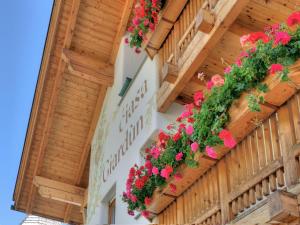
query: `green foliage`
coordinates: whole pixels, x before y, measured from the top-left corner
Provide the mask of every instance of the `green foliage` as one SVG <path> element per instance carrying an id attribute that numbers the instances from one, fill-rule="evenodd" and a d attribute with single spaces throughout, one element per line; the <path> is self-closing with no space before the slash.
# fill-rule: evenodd
<path id="1" fill-rule="evenodd" d="M 160 170 L 169 165 L 174 168 L 173 175 L 183 162 L 190 167 L 196 167 L 197 163 L 194 159 L 195 153 L 191 152 L 190 141 L 198 142 L 200 152 L 204 152 L 206 146 L 216 146 L 224 143 L 217 135 L 230 121 L 229 110 L 235 100 L 239 99 L 240 95 L 256 88 L 260 94 L 268 92 L 268 86 L 262 83 L 267 75 L 272 64 L 282 64 L 286 68 L 279 74 L 279 78 L 283 81 L 288 81 L 288 70 L 286 66 L 293 64 L 296 60 L 300 58 L 300 27 L 294 33 L 290 33 L 291 39 L 289 43 L 285 45 L 275 45 L 273 41 L 266 43 L 259 41 L 256 44 L 256 50 L 247 50 L 248 57 L 241 58 L 243 64 L 239 66 L 235 64 L 231 66 L 231 72 L 225 75 L 225 82 L 223 86 L 219 87 L 213 87 L 209 94 L 206 95 L 206 99 L 202 105 L 200 110 L 195 110 L 193 116 L 195 121 L 193 125 L 194 131 L 192 137 L 188 137 L 183 130 L 181 138 L 176 142 L 170 138 L 166 144 L 161 156 L 157 159 L 151 159 L 152 164 Z M 134 192 L 140 200 L 145 196 L 151 196 L 156 187 L 163 187 L 166 183 L 165 179 L 160 176 L 152 176 L 146 186 L 142 191 Z M 250 110 L 255 111 L 260 111 L 260 104 L 264 102 L 264 96 L 251 94 L 247 97 Z M 134 203 L 127 199 L 130 210 L 144 208 L 144 202 Z M 179 161 L 174 160 L 177 153 L 184 152 L 183 160 Z"/>

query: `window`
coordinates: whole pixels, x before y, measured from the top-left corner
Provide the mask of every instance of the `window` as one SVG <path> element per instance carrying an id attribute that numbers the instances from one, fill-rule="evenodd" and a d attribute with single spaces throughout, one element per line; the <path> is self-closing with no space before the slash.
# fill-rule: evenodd
<path id="1" fill-rule="evenodd" d="M 109 212 L 108 219 L 108 223 L 111 224 L 115 224 L 115 215 L 116 209 L 115 202 L 115 198 L 113 198 L 109 203 L 108 209 L 109 207 L 108 214 Z"/>

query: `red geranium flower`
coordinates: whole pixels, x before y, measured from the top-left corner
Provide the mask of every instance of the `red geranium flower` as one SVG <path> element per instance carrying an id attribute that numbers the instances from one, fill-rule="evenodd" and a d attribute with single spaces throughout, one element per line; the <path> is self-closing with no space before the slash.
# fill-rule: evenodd
<path id="1" fill-rule="evenodd" d="M 144 199 L 145 206 L 146 205 L 150 205 L 151 203 L 151 198 L 147 197 Z"/>
<path id="2" fill-rule="evenodd" d="M 201 104 L 204 100 L 204 95 L 202 91 L 197 91 L 194 95 L 194 103 L 196 106 L 200 106 Z"/>
<path id="3" fill-rule="evenodd" d="M 184 153 L 180 152 L 176 154 L 175 159 L 177 161 L 181 161 L 183 156 L 183 154 Z"/>
<path id="4" fill-rule="evenodd" d="M 149 218 L 150 214 L 148 211 L 142 211 L 141 214 L 143 216 L 146 218 Z"/>
<path id="5" fill-rule="evenodd" d="M 168 179 L 170 175 L 173 171 L 173 169 L 170 165 L 166 165 L 164 169 L 162 169 L 160 175 L 166 179 Z"/>
<path id="6" fill-rule="evenodd" d="M 224 129 L 219 133 L 219 137 L 222 141 L 223 140 L 225 146 L 231 148 L 235 147 L 236 143 L 236 142 L 232 135 L 228 130 Z"/>
<path id="7" fill-rule="evenodd" d="M 283 71 L 284 68 L 282 64 L 272 64 L 269 71 L 270 71 L 270 74 L 275 74 L 275 73 Z"/>
<path id="8" fill-rule="evenodd" d="M 177 188 L 176 185 L 175 185 L 171 183 L 169 185 L 171 192 L 175 193 Z"/>
<path id="9" fill-rule="evenodd" d="M 300 24 L 300 11 L 296 12 L 295 12 L 290 15 L 287 20 L 287 25 L 291 27 L 292 26 L 297 25 L 295 24 Z"/>
<path id="10" fill-rule="evenodd" d="M 253 44 L 255 44 L 258 40 L 262 40 L 265 44 L 266 43 L 270 41 L 270 39 L 265 33 L 261 32 L 253 32 L 255 33 L 251 33 L 248 40 Z"/>
<path id="11" fill-rule="evenodd" d="M 177 142 L 181 137 L 181 133 L 180 132 L 176 132 L 178 133 L 175 133 L 172 139 L 173 139 L 173 141 Z"/>

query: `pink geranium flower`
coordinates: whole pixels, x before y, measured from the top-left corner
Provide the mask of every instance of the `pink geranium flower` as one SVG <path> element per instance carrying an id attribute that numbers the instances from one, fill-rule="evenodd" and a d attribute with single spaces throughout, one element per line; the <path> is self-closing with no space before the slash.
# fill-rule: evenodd
<path id="1" fill-rule="evenodd" d="M 165 177 L 163 178 L 168 179 L 172 172 L 173 172 L 173 168 L 169 165 L 166 165 L 166 167 L 160 171 L 162 172 L 160 173 L 161 177 Z"/>
<path id="2" fill-rule="evenodd" d="M 274 43 L 277 45 L 281 43 L 283 45 L 285 45 L 289 43 L 291 39 L 290 35 L 286 32 L 280 31 L 281 32 L 276 32 L 275 35 L 275 39 Z"/>
<path id="3" fill-rule="evenodd" d="M 192 103 L 191 103 L 189 104 L 184 105 L 185 112 L 186 111 L 191 112 L 191 114 L 194 108 L 194 104 Z"/>
<path id="4" fill-rule="evenodd" d="M 139 23 L 139 19 L 137 18 L 133 18 L 132 22 L 136 27 Z"/>
<path id="5" fill-rule="evenodd" d="M 125 38 L 125 44 L 128 44 L 129 43 L 129 39 L 127 38 Z"/>
<path id="6" fill-rule="evenodd" d="M 239 67 L 240 67 L 242 66 L 242 62 L 241 58 L 237 58 L 237 61 L 236 59 L 235 64 Z"/>
<path id="7" fill-rule="evenodd" d="M 232 135 L 228 130 L 224 129 L 219 133 L 219 137 L 222 141 L 223 140 L 225 146 L 231 148 L 235 147 L 236 143 L 236 142 Z"/>
<path id="8" fill-rule="evenodd" d="M 135 203 L 136 201 L 137 203 L 137 197 L 135 195 L 131 195 L 131 201 Z"/>
<path id="9" fill-rule="evenodd" d="M 177 142 L 181 137 L 181 133 L 179 131 L 175 133 L 172 138 L 174 142 Z"/>
<path id="10" fill-rule="evenodd" d="M 158 158 L 160 155 L 160 150 L 156 147 L 155 147 L 151 149 L 151 155 L 154 157 L 152 158 L 158 159 Z"/>
<path id="11" fill-rule="evenodd" d="M 232 66 L 227 66 L 224 70 L 225 75 L 226 74 L 229 74 L 230 73 L 232 68 L 230 67 Z"/>
<path id="12" fill-rule="evenodd" d="M 180 117 L 183 118 L 185 118 L 190 117 L 193 113 L 191 111 L 185 110 L 181 113 Z"/>
<path id="13" fill-rule="evenodd" d="M 181 161 L 183 156 L 183 154 L 184 153 L 180 152 L 176 154 L 175 159 L 177 161 Z"/>
<path id="14" fill-rule="evenodd" d="M 141 38 L 143 35 L 143 31 L 141 29 L 138 33 L 138 34 Z"/>
<path id="15" fill-rule="evenodd" d="M 217 154 L 213 148 L 209 146 L 206 146 L 206 149 L 205 149 L 208 156 L 212 158 L 217 159 Z"/>
<path id="16" fill-rule="evenodd" d="M 159 173 L 159 169 L 157 167 L 153 167 L 152 169 L 152 173 L 155 175 L 158 175 Z"/>
<path id="17" fill-rule="evenodd" d="M 214 84 L 211 80 L 206 83 L 206 87 L 208 90 L 212 90 L 211 89 L 214 85 Z"/>
<path id="18" fill-rule="evenodd" d="M 282 64 L 272 64 L 270 67 L 270 74 L 275 74 L 275 73 L 283 71 L 284 68 Z"/>
<path id="19" fill-rule="evenodd" d="M 193 142 L 191 145 L 191 149 L 194 153 L 195 152 L 198 150 L 199 146 L 200 145 L 196 142 Z"/>
<path id="20" fill-rule="evenodd" d="M 218 74 L 217 74 L 213 76 L 212 75 L 211 81 L 213 82 L 214 86 L 215 86 L 219 87 L 224 85 L 224 81 L 223 77 Z"/>
<path id="21" fill-rule="evenodd" d="M 175 187 L 177 186 L 171 183 L 169 185 L 171 192 L 175 193 L 177 188 Z"/>
<path id="22" fill-rule="evenodd" d="M 151 198 L 147 197 L 144 199 L 145 206 L 146 204 L 147 206 L 151 204 Z"/>
<path id="23" fill-rule="evenodd" d="M 196 106 L 200 106 L 204 100 L 204 95 L 202 91 L 197 91 L 194 95 L 194 102 Z"/>
<path id="24" fill-rule="evenodd" d="M 190 125 L 186 128 L 186 132 L 188 135 L 192 135 L 194 131 L 194 129 L 192 125 Z"/>
<path id="25" fill-rule="evenodd" d="M 249 43 L 249 40 L 250 34 L 246 34 L 248 35 L 244 35 L 240 37 L 240 43 L 242 47 L 245 47 L 247 43 L 248 41 Z"/>
<path id="26" fill-rule="evenodd" d="M 174 128 L 173 124 L 169 124 L 168 126 L 167 124 L 167 128 L 166 126 L 167 130 L 169 130 L 173 129 L 173 126 Z"/>
<path id="27" fill-rule="evenodd" d="M 144 22 L 144 26 L 148 26 L 149 24 L 149 19 L 146 19 Z"/>
<path id="28" fill-rule="evenodd" d="M 176 173 L 174 176 L 175 180 L 178 181 L 182 179 L 182 175 L 180 173 Z"/>
<path id="29" fill-rule="evenodd" d="M 300 11 L 296 12 L 295 12 L 290 15 L 287 20 L 287 25 L 291 27 L 292 26 L 297 25 L 295 24 L 300 24 Z"/>
<path id="30" fill-rule="evenodd" d="M 150 214 L 148 211 L 142 211 L 141 214 L 143 216 L 146 218 L 149 218 Z"/>

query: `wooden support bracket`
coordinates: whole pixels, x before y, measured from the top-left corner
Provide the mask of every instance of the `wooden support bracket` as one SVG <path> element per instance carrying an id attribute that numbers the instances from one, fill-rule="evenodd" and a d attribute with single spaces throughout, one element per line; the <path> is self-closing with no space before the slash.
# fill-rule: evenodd
<path id="1" fill-rule="evenodd" d="M 67 49 L 63 49 L 62 58 L 67 65 L 68 63 L 68 69 L 71 74 L 96 83 L 107 86 L 112 86 L 114 79 L 114 67 L 112 64 L 104 62 L 101 60 L 97 58 L 80 53 Z"/>
<path id="2" fill-rule="evenodd" d="M 196 18 L 196 25 L 195 23 L 196 28 L 202 32 L 207 33 L 208 33 L 213 29 L 215 21 L 215 16 L 210 10 L 206 9 L 201 9 L 197 15 Z"/>
<path id="3" fill-rule="evenodd" d="M 84 199 L 85 189 L 83 188 L 72 185 L 65 183 L 53 180 L 43 177 L 39 176 L 35 176 L 34 181 L 33 181 L 35 185 L 38 189 L 39 194 L 43 197 L 70 204 L 74 205 L 81 206 L 84 204 Z"/>
<path id="4" fill-rule="evenodd" d="M 285 192 L 280 192 L 278 191 L 271 195 L 269 199 L 269 207 L 270 219 L 269 223 L 288 223 L 300 218 L 299 212 L 298 203 L 296 196 L 290 194 Z"/>
<path id="5" fill-rule="evenodd" d="M 163 67 L 162 68 L 161 75 L 162 73 L 162 82 L 165 81 L 172 83 L 175 83 L 178 76 L 178 68 L 177 66 L 170 63 L 164 63 Z"/>

